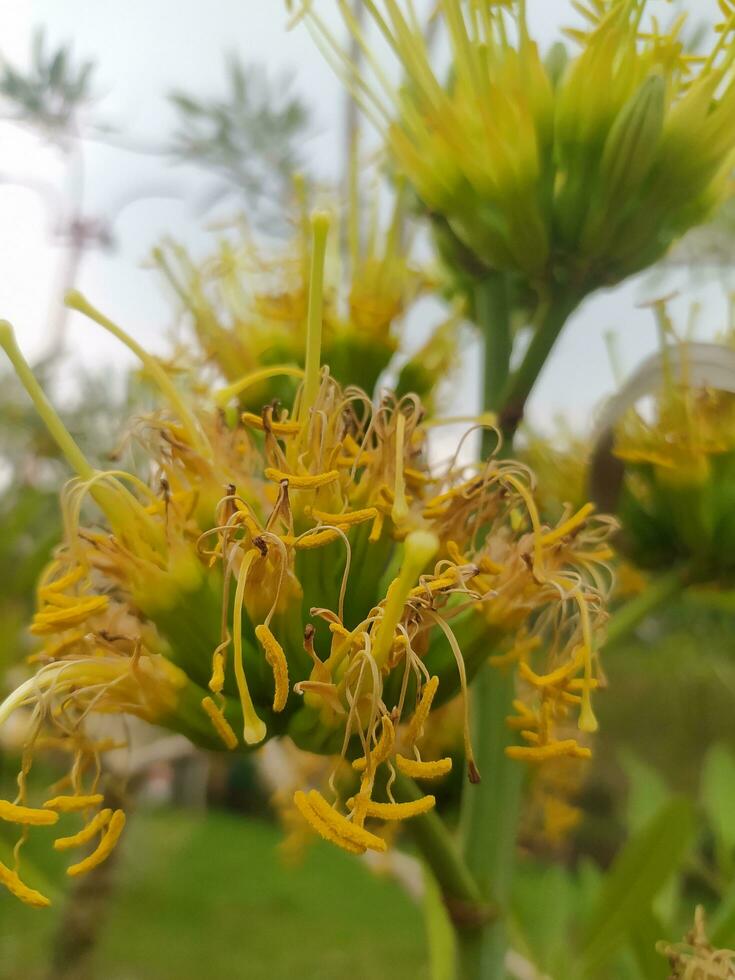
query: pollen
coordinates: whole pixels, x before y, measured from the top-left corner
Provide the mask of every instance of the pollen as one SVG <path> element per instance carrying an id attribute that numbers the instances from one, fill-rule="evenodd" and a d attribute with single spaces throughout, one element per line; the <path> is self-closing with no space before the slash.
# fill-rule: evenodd
<path id="1" fill-rule="evenodd" d="M 401 773 L 413 779 L 431 779 L 443 777 L 452 771 L 452 759 L 448 757 L 434 761 L 422 761 L 405 757 L 397 753 L 396 758 L 396 766 Z"/>
<path id="2" fill-rule="evenodd" d="M 0 820 L 31 826 L 54 825 L 58 820 L 58 814 L 49 810 L 31 808 L 10 803 L 0 799 Z"/>
<path id="3" fill-rule="evenodd" d="M 308 800 L 314 811 L 339 837 L 356 845 L 381 852 L 387 851 L 387 845 L 385 841 L 349 820 L 328 804 L 318 791 L 312 789 L 308 795 Z"/>
<path id="4" fill-rule="evenodd" d="M 399 803 L 378 803 L 368 799 L 364 804 L 365 816 L 377 818 L 386 821 L 400 821 L 424 814 L 435 806 L 436 801 L 434 795 L 427 795 L 416 800 Z M 352 802 L 348 800 L 348 805 Z"/>
<path id="5" fill-rule="evenodd" d="M 51 905 L 51 901 L 39 892 L 30 888 L 24 884 L 16 873 L 0 862 L 0 884 L 4 885 L 13 895 L 25 904 L 35 908 L 45 908 Z"/>
<path id="6" fill-rule="evenodd" d="M 432 703 L 439 686 L 439 680 L 438 676 L 432 676 L 428 682 L 424 685 L 420 700 L 412 717 L 408 729 L 406 739 L 409 745 L 413 745 L 420 737 L 423 731 L 423 727 L 430 712 Z"/>
<path id="7" fill-rule="evenodd" d="M 87 857 L 77 864 L 71 866 L 66 870 L 69 876 L 74 877 L 85 874 L 101 864 L 108 858 L 114 849 L 123 831 L 126 820 L 124 811 L 118 809 L 112 815 L 97 848 Z"/>
<path id="8" fill-rule="evenodd" d="M 88 795 L 61 795 L 44 802 L 43 807 L 49 810 L 54 810 L 63 813 L 77 812 L 91 807 L 100 805 L 104 799 L 103 794 L 92 794 Z"/>
<path id="9" fill-rule="evenodd" d="M 265 653 L 266 659 L 272 669 L 275 687 L 273 703 L 273 711 L 279 713 L 285 708 L 289 692 L 289 685 L 288 666 L 284 650 L 267 625 L 261 624 L 255 628 L 255 634 Z"/>
<path id="10" fill-rule="evenodd" d="M 237 748 L 238 744 L 237 736 L 221 710 L 216 704 L 211 697 L 205 696 L 201 702 L 202 707 L 210 719 L 217 733 L 228 749 L 233 750 Z"/>
<path id="11" fill-rule="evenodd" d="M 390 756 L 395 742 L 395 730 L 391 720 L 388 715 L 383 715 L 381 733 L 380 737 L 374 748 L 369 754 L 370 769 L 372 772 Z M 352 764 L 354 769 L 359 772 L 364 771 L 368 766 L 368 760 L 364 757 L 354 760 Z"/>
<path id="12" fill-rule="evenodd" d="M 75 835 L 59 838 L 54 841 L 54 849 L 61 851 L 71 849 L 85 845 L 107 826 L 112 816 L 113 810 L 106 808 L 97 813 L 87 825 Z"/>
<path id="13" fill-rule="evenodd" d="M 271 467 L 266 467 L 264 471 L 266 478 L 276 483 L 287 482 L 290 489 L 303 490 L 318 489 L 339 480 L 339 471 L 331 470 L 322 473 L 311 475 L 301 475 L 293 474 Z"/>
<path id="14" fill-rule="evenodd" d="M 353 854 L 364 854 L 367 848 L 363 845 L 358 845 L 336 833 L 330 825 L 320 817 L 312 805 L 306 793 L 298 789 L 294 795 L 294 802 L 297 808 L 309 825 L 325 840 L 336 845 Z"/>

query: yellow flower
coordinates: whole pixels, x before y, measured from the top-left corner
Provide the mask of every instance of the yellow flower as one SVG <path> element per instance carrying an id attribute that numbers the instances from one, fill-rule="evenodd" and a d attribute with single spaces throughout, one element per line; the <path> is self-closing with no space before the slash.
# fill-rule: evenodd
<path id="1" fill-rule="evenodd" d="M 394 170 L 411 185 L 434 225 L 441 251 L 451 267 L 472 279 L 484 279 L 492 269 L 513 275 L 544 298 L 552 285 L 570 290 L 579 298 L 598 286 L 613 283 L 653 263 L 683 233 L 706 218 L 728 193 L 735 145 L 735 17 L 729 5 L 705 56 L 687 57 L 681 37 L 684 16 L 665 31 L 649 13 L 649 0 L 593 0 L 572 5 L 584 15 L 584 28 L 571 31 L 580 48 L 559 73 L 557 61 L 545 64 L 528 29 L 524 0 L 511 4 L 463 3 L 459 0 L 438 0 L 435 14 L 449 41 L 451 64 L 445 77 L 408 0 L 367 0 L 364 5 L 377 37 L 397 60 L 403 77 L 394 83 L 347 0 L 338 4 L 348 28 L 364 53 L 366 72 L 361 75 L 317 11 L 318 3 L 308 0 L 299 11 L 320 46 L 384 136 Z"/>
<path id="2" fill-rule="evenodd" d="M 33 753 L 48 738 L 73 740 L 78 761 L 71 770 L 71 807 L 89 805 L 90 821 L 73 839 L 99 834 L 98 859 L 106 857 L 122 831 L 122 817 L 101 817 L 95 796 L 100 746 L 85 735 L 85 719 L 92 714 L 134 714 L 177 731 L 210 748 L 245 750 L 286 733 L 301 747 L 351 762 L 357 785 L 333 807 L 316 789 L 296 793 L 295 804 L 314 830 L 347 850 L 384 849 L 386 841 L 365 824 L 398 822 L 434 806 L 431 792 L 411 804 L 390 797 L 391 774 L 397 771 L 428 781 L 448 772 L 449 759 L 427 757 L 420 748 L 434 708 L 460 690 L 464 695 L 464 747 L 471 779 L 478 779 L 469 738 L 467 683 L 492 651 L 520 672 L 524 740 L 517 757 L 535 762 L 561 754 L 586 755 L 573 737 L 558 739 L 557 725 L 574 719 L 585 732 L 596 727 L 589 699 L 596 680 L 597 635 L 604 620 L 606 520 L 590 519 L 590 505 L 568 514 L 554 527 L 543 526 L 534 503 L 531 473 L 518 463 L 493 459 L 467 465 L 455 458 L 431 465 L 423 407 L 416 395 L 385 396 L 377 405 L 354 386 L 343 390 L 321 363 L 323 277 L 328 221 L 317 214 L 312 248 L 304 377 L 291 410 L 268 403 L 259 413 L 219 411 L 229 398 L 187 393 L 125 333 L 76 293 L 68 301 L 134 349 L 166 398 L 167 408 L 137 422 L 133 430 L 151 462 L 152 486 L 123 471 L 97 472 L 90 466 L 44 397 L 5 324 L 0 329 L 0 341 L 77 475 L 62 494 L 65 536 L 39 586 L 35 632 L 43 639 L 38 672 L 0 708 L 0 720 L 19 705 L 31 708 L 36 724 L 25 752 L 18 805 L 26 808 L 26 777 Z M 82 505 L 89 496 L 101 513 L 94 523 L 82 521 Z M 90 865 L 82 862 L 69 873 L 83 873 Z"/>

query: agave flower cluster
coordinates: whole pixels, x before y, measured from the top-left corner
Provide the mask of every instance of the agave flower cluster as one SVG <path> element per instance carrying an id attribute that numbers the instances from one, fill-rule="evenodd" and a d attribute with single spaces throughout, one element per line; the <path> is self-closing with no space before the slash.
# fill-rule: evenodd
<path id="1" fill-rule="evenodd" d="M 300 5 L 295 19 L 304 18 L 321 48 L 385 137 L 393 168 L 414 189 L 424 211 L 432 217 L 449 266 L 476 281 L 494 270 L 517 277 L 521 286 L 545 297 L 551 285 L 572 291 L 578 300 L 597 286 L 614 283 L 654 262 L 685 231 L 704 220 L 728 193 L 735 143 L 735 13 L 730 2 L 720 3 L 723 18 L 705 55 L 688 55 L 683 38 L 684 14 L 665 28 L 654 17 L 650 0 L 579 0 L 571 5 L 582 15 L 581 25 L 568 31 L 579 51 L 569 58 L 557 48 L 545 63 L 528 29 L 525 0 L 480 3 L 438 0 L 435 13 L 451 46 L 451 65 L 446 80 L 437 71 L 438 55 L 432 51 L 410 0 L 366 0 L 364 6 L 376 34 L 396 58 L 403 78 L 396 84 L 346 0 L 338 0 L 343 18 L 363 50 L 366 72 L 357 70 L 312 1 Z"/>
<path id="2" fill-rule="evenodd" d="M 240 407 L 256 411 L 274 397 L 291 403 L 301 377 L 305 348 L 303 325 L 308 307 L 311 246 L 310 227 L 304 200 L 306 188 L 297 180 L 300 202 L 289 239 L 266 245 L 244 226 L 221 237 L 212 256 L 196 263 L 183 247 L 171 241 L 154 251 L 154 259 L 174 291 L 194 329 L 196 344 L 203 356 L 231 385 L 220 394 L 223 405 L 237 397 Z M 325 269 L 323 358 L 343 384 L 356 383 L 372 395 L 379 378 L 403 346 L 401 323 L 416 301 L 432 285 L 428 274 L 406 258 L 404 195 L 397 194 L 388 227 L 381 227 L 379 195 L 375 192 L 374 212 L 366 223 L 358 203 L 358 189 L 356 185 L 346 210 L 341 237 L 347 247 L 340 249 L 339 236 L 332 236 Z M 446 374 L 457 355 L 459 324 L 456 314 L 432 329 L 423 347 L 407 360 L 399 374 L 395 390 L 430 397 L 439 379 Z"/>
<path id="3" fill-rule="evenodd" d="M 735 465 L 735 355 L 730 344 L 693 342 L 677 338 L 664 301 L 654 304 L 664 342 L 661 352 L 646 360 L 602 413 L 594 461 L 593 481 L 596 495 L 618 513 L 622 523 L 619 547 L 642 569 L 668 568 L 673 563 L 686 563 L 693 575 L 705 578 L 729 576 L 733 570 L 732 553 L 735 531 L 732 517 Z"/>
<path id="4" fill-rule="evenodd" d="M 356 387 L 341 388 L 320 359 L 325 220 L 316 216 L 304 379 L 292 407 L 269 402 L 260 412 L 222 413 L 213 397 L 179 390 L 161 365 L 77 293 L 68 302 L 109 330 L 137 352 L 165 398 L 165 409 L 135 422 L 132 434 L 151 464 L 148 482 L 126 471 L 95 471 L 64 429 L 24 361 L 6 323 L 0 338 L 44 420 L 77 473 L 62 493 L 65 537 L 40 583 L 32 631 L 41 639 L 33 676 L 0 705 L 0 723 L 14 710 L 26 710 L 29 727 L 15 801 L 0 803 L 0 818 L 24 826 L 55 823 L 66 812 L 83 815 L 83 828 L 54 842 L 61 849 L 97 844 L 69 873 L 82 873 L 105 859 L 121 834 L 125 814 L 101 809 L 101 756 L 110 746 L 88 722 L 96 716 L 131 714 L 185 734 L 199 746 L 246 751 L 275 735 L 289 735 L 300 748 L 336 756 L 354 772 L 354 789 L 331 800 L 305 786 L 294 801 L 314 831 L 351 852 L 386 849 L 379 826 L 426 811 L 435 804 L 431 793 L 409 803 L 395 799 L 391 789 L 397 772 L 418 780 L 433 780 L 449 771 L 451 760 L 426 758 L 420 748 L 433 708 L 458 692 L 490 656 L 500 669 L 518 669 L 519 692 L 510 724 L 522 737 L 508 754 L 529 762 L 589 756 L 573 729 L 595 730 L 591 694 L 598 683 L 597 645 L 603 621 L 610 521 L 592 518 L 589 504 L 549 528 L 539 520 L 530 472 L 520 464 L 496 458 L 465 465 L 458 455 L 432 465 L 427 448 L 430 427 L 417 396 L 385 396 L 376 404 Z M 71 771 L 41 806 L 31 805 L 33 756 L 49 740 L 69 751 Z M 2 866 L 2 883 L 29 904 L 47 904 L 13 869 Z M 465 699 L 465 748 L 470 779 L 480 778 L 472 760 Z"/>

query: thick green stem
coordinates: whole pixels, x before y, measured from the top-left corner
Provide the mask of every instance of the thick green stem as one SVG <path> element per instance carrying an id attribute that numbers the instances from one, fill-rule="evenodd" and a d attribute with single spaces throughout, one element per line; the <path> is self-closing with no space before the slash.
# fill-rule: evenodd
<path id="1" fill-rule="evenodd" d="M 680 593 L 687 583 L 688 573 L 686 568 L 677 568 L 653 580 L 642 593 L 621 606 L 613 612 L 608 624 L 605 646 L 606 650 L 624 639 L 650 614 Z"/>
<path id="2" fill-rule="evenodd" d="M 430 869 L 441 891 L 442 897 L 456 928 L 461 931 L 476 932 L 481 924 L 493 917 L 493 909 L 484 899 L 473 876 L 462 859 L 460 852 L 441 818 L 432 810 L 427 813 L 412 818 L 409 824 L 413 839 L 423 858 Z M 414 781 L 400 774 L 395 778 L 394 789 L 396 798 L 404 802 L 419 800 L 425 795 Z"/>
<path id="3" fill-rule="evenodd" d="M 574 293 L 560 288 L 549 302 L 543 317 L 536 327 L 532 340 L 520 365 L 508 380 L 503 391 L 500 414 L 500 427 L 508 444 L 512 441 L 515 432 L 523 417 L 527 400 L 569 316 L 579 303 L 579 297 Z"/>
<path id="4" fill-rule="evenodd" d="M 477 881 L 483 898 L 498 907 L 500 915 L 481 929 L 458 936 L 461 980 L 499 980 L 503 977 L 507 937 L 504 916 L 509 898 L 514 865 L 523 769 L 516 761 L 508 759 L 504 750 L 512 741 L 512 736 L 505 723 L 514 695 L 514 676 L 512 671 L 504 673 L 486 664 L 479 671 L 472 688 L 472 709 L 473 745 L 481 779 L 478 785 L 466 784 L 462 802 L 462 836 L 465 861 Z"/>

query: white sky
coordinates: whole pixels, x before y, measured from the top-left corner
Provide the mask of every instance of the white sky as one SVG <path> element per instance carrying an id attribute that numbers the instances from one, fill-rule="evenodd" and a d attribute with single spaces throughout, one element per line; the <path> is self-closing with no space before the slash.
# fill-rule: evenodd
<path id="1" fill-rule="evenodd" d="M 52 44 L 73 40 L 76 56 L 97 61 L 96 90 L 102 97 L 97 114 L 140 144 L 160 144 L 174 122 L 165 94 L 175 88 L 213 97 L 222 91 L 222 54 L 235 50 L 246 61 L 265 63 L 274 74 L 285 68 L 294 74 L 294 88 L 314 107 L 315 127 L 306 149 L 318 172 L 331 176 L 341 164 L 343 96 L 340 86 L 303 28 L 286 34 L 284 7 L 278 0 L 118 0 L 5 0 L 0 9 L 0 54 L 19 67 L 27 65 L 32 29 L 43 25 Z M 202 246 L 202 220 L 190 203 L 199 185 L 191 173 L 181 168 L 171 171 L 159 158 L 88 146 L 84 154 L 86 215 L 107 215 L 118 211 L 121 202 L 171 184 L 178 197 L 141 200 L 122 209 L 114 225 L 115 252 L 87 254 L 77 285 L 96 303 L 154 351 L 166 350 L 165 332 L 171 321 L 171 305 L 155 274 L 141 266 L 152 246 L 166 234 Z M 594 406 L 615 387 L 604 342 L 605 331 L 616 330 L 624 369 L 631 370 L 657 343 L 650 313 L 635 307 L 644 297 L 678 288 L 682 319 L 693 300 L 703 304 L 702 334 L 713 334 L 722 328 L 725 304 L 722 287 L 684 275 L 656 284 L 633 282 L 588 300 L 571 321 L 535 392 L 529 409 L 533 422 L 544 424 L 560 411 L 584 427 Z M 42 351 L 56 300 L 63 250 L 54 240 L 52 213 L 36 191 L 8 182 L 15 178 L 38 181 L 63 190 L 64 180 L 57 153 L 14 125 L 0 122 L 0 270 L 0 315 L 14 322 L 21 346 L 31 358 Z M 78 316 L 73 316 L 68 343 L 78 360 L 117 367 L 129 362 L 126 350 Z M 554 40 L 560 20 L 570 16 L 569 0 L 528 0 L 535 31 L 544 46 Z M 470 352 L 455 407 L 470 412 L 477 394 L 475 375 L 476 352 Z M 706 15 L 716 0 L 688 0 L 689 9 Z M 329 0 L 321 5 L 337 26 L 336 4 Z M 414 320 L 410 335 L 418 340 L 426 324 Z"/>

